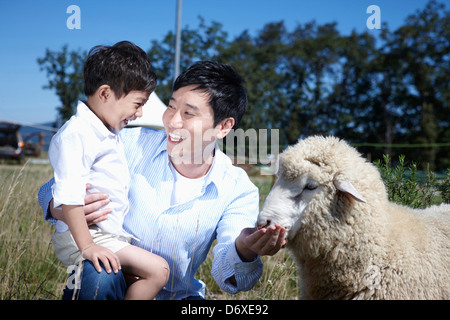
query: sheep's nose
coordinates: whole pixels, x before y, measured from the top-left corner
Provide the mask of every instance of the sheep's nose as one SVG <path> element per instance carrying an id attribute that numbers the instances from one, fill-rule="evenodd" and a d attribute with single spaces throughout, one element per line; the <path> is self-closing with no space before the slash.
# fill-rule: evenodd
<path id="1" fill-rule="evenodd" d="M 258 227 L 259 229 L 264 228 L 270 226 L 271 222 L 271 220 L 265 220 L 267 221 L 258 223 Z"/>

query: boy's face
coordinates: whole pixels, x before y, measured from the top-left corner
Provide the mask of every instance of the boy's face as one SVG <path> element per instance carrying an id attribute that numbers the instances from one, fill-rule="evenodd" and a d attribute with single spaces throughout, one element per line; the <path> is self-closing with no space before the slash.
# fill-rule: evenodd
<path id="1" fill-rule="evenodd" d="M 112 96 L 108 100 L 107 104 L 103 110 L 104 110 L 102 117 L 103 121 L 111 127 L 118 131 L 124 128 L 128 123 L 143 115 L 142 108 L 148 99 L 150 95 L 145 91 L 132 91 L 127 94 L 119 98 L 117 98 L 112 90 L 111 91 Z"/>
<path id="2" fill-rule="evenodd" d="M 184 162 L 200 164 L 202 159 L 210 155 L 216 138 L 223 138 L 221 128 L 223 121 L 214 128 L 214 114 L 213 110 L 209 104 L 209 96 L 201 90 L 193 90 L 197 85 L 191 85 L 178 89 L 173 93 L 168 106 L 163 116 L 163 121 L 167 136 L 167 150 L 170 156 L 174 159 L 180 159 Z"/>

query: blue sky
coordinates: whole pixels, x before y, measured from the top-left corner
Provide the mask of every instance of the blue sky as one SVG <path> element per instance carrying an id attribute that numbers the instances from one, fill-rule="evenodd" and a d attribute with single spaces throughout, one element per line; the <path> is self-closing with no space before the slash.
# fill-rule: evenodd
<path id="1" fill-rule="evenodd" d="M 42 88 L 47 84 L 46 74 L 38 68 L 37 58 L 44 56 L 46 48 L 58 51 L 66 43 L 70 50 L 82 49 L 87 50 L 98 44 L 110 45 L 122 40 L 132 41 L 147 51 L 150 47 L 150 40 L 160 40 L 170 31 L 175 31 L 176 0 L 40 0 L 0 0 L 0 120 L 14 121 L 26 124 L 54 121 L 59 100 L 54 91 Z M 182 0 L 182 26 L 198 27 L 198 16 L 202 16 L 208 24 L 212 21 L 220 22 L 231 39 L 246 29 L 253 34 L 261 30 L 266 23 L 284 20 L 287 30 L 292 31 L 297 24 L 302 24 L 314 20 L 320 24 L 336 21 L 340 34 L 348 34 L 353 30 L 360 32 L 367 30 L 366 21 L 370 14 L 365 13 L 369 5 L 378 5 L 381 10 L 381 20 L 388 24 L 389 29 L 394 30 L 404 23 L 406 17 L 425 7 L 427 0 L 231 0 Z M 71 14 L 65 13 L 70 5 L 77 5 L 81 11 L 81 29 L 67 29 L 66 22 Z M 376 35 L 379 30 L 368 30 Z"/>

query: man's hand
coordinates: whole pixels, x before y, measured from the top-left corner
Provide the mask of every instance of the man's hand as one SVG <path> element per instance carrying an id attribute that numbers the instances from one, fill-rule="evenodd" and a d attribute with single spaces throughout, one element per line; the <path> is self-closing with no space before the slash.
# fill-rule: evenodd
<path id="1" fill-rule="evenodd" d="M 84 210 L 85 215 L 88 226 L 94 224 L 98 223 L 107 219 L 107 215 L 113 211 L 109 208 L 102 208 L 107 205 L 110 201 L 107 194 L 103 193 L 93 193 L 91 194 L 86 194 L 84 201 L 85 201 Z M 87 184 L 87 190 L 91 187 Z"/>
<path id="2" fill-rule="evenodd" d="M 286 232 L 284 228 L 278 225 L 273 225 L 267 228 L 246 228 L 242 230 L 235 242 L 236 248 L 239 255 L 243 261 L 251 261 L 258 255 L 262 256 L 267 255 L 271 256 L 277 253 L 286 243 L 285 236 Z"/>
<path id="3" fill-rule="evenodd" d="M 84 199 L 85 203 L 83 208 L 88 226 L 98 223 L 107 219 L 107 215 L 113 211 L 109 208 L 102 208 L 110 202 L 107 194 L 98 192 L 100 193 L 93 193 L 89 194 L 87 193 Z M 59 208 L 53 208 L 53 198 L 49 205 L 50 210 L 52 217 L 58 220 L 65 222 L 64 216 L 62 214 L 62 210 Z M 89 184 L 86 187 L 86 191 L 91 187 Z"/>

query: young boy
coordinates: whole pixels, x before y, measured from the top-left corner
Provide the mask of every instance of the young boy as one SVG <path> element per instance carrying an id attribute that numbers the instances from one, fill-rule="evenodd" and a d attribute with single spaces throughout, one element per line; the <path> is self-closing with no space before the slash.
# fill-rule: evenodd
<path id="1" fill-rule="evenodd" d="M 72 266 L 85 259 L 91 260 L 97 271 L 101 272 L 100 262 L 110 274 L 112 268 L 116 274 L 120 268 L 125 273 L 137 276 L 138 280 L 130 284 L 125 299 L 153 299 L 166 283 L 169 275 L 169 267 L 164 259 L 145 250 L 128 244 L 132 236 L 123 230 L 122 224 L 129 207 L 128 198 L 129 173 L 119 132 L 131 121 L 142 115 L 142 108 L 149 96 L 156 86 L 156 76 L 145 52 L 130 42 L 123 41 L 111 46 L 95 46 L 89 53 L 84 68 L 85 93 L 88 101 L 79 102 L 76 113 L 58 132 L 52 139 L 49 150 L 49 158 L 54 170 L 55 184 L 53 188 L 54 207 L 61 207 L 65 223 L 59 220 L 56 226 L 56 231 L 52 238 L 57 256 L 67 267 Z M 112 211 L 107 220 L 88 227 L 83 208 L 87 183 L 91 186 L 87 192 L 104 192 L 108 194 Z"/>

